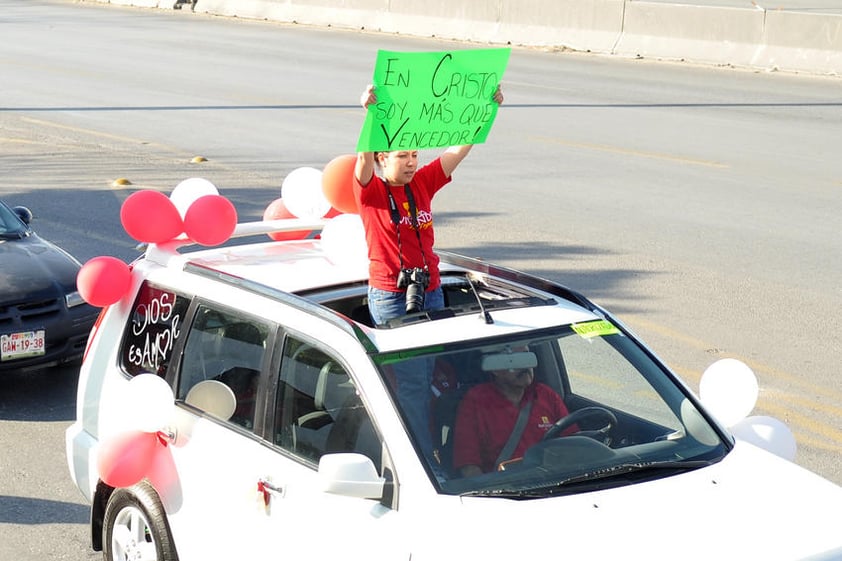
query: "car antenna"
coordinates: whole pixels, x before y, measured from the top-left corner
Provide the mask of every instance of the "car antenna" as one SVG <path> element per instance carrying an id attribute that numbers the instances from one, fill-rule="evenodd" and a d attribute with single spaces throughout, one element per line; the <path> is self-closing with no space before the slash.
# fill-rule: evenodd
<path id="1" fill-rule="evenodd" d="M 483 319 L 486 324 L 493 324 L 494 322 L 490 314 L 484 307 L 481 299 L 478 293 L 474 284 L 474 280 L 469 274 L 465 274 L 480 309 L 480 318 Z"/>

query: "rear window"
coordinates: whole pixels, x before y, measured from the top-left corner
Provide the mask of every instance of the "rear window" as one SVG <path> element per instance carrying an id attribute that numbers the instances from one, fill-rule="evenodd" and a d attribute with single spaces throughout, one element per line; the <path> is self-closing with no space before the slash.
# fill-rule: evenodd
<path id="1" fill-rule="evenodd" d="M 190 302 L 190 298 L 145 282 L 141 287 L 132 309 L 131 320 L 126 327 L 121 350 L 121 366 L 132 377 L 142 373 L 153 373 L 163 377 L 169 365 L 176 342 L 183 332 L 182 324 Z"/>

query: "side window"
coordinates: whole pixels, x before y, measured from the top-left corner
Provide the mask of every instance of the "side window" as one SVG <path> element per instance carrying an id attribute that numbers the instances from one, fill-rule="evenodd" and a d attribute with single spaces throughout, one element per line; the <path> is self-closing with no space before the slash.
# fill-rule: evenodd
<path id="1" fill-rule="evenodd" d="M 141 287 L 132 309 L 131 322 L 126 326 L 121 351 L 121 364 L 124 371 L 133 376 L 143 373 L 154 373 L 160 376 L 164 376 L 171 360 L 172 352 L 176 342 L 183 332 L 182 322 L 190 302 L 190 298 L 154 286 L 145 282 Z"/>
<path id="2" fill-rule="evenodd" d="M 338 361 L 321 350 L 296 340 L 288 338 L 285 344 L 275 407 L 275 443 L 297 456 L 314 463 L 324 454 L 336 452 L 357 452 L 368 456 L 380 471 L 382 445 L 369 416 L 358 394 L 353 381 Z"/>
<path id="3" fill-rule="evenodd" d="M 198 307 L 185 344 L 178 381 L 176 397 L 200 408 L 201 401 L 191 400 L 191 391 L 198 383 L 210 380 L 220 382 L 230 388 L 235 400 L 230 421 L 251 430 L 254 425 L 257 387 L 262 362 L 266 353 L 266 343 L 270 328 L 261 322 L 230 312 L 212 308 L 203 304 Z"/>

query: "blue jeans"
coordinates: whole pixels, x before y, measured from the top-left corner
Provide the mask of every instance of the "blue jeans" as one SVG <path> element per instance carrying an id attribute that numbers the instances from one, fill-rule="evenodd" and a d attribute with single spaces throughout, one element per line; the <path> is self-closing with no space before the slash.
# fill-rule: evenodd
<path id="1" fill-rule="evenodd" d="M 386 322 L 390 319 L 406 315 L 406 296 L 405 292 L 395 292 L 369 287 L 368 290 L 368 304 L 370 315 L 376 326 Z M 436 310 L 444 307 L 443 291 L 440 286 L 432 291 L 425 292 L 424 310 Z"/>
<path id="2" fill-rule="evenodd" d="M 432 373 L 434 364 L 432 359 L 425 357 L 414 358 L 393 365 L 397 388 L 397 397 L 404 416 L 424 456 L 434 466 L 438 465 L 434 458 L 430 418 Z M 406 314 L 405 307 L 406 296 L 404 292 L 394 292 L 368 287 L 368 303 L 371 316 L 376 325 Z M 443 290 L 439 287 L 425 294 L 424 310 L 430 310 L 444 308 Z"/>

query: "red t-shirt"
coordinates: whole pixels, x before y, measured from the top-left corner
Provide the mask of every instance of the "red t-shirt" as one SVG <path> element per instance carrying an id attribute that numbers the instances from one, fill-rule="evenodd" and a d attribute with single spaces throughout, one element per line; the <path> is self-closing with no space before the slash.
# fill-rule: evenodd
<path id="1" fill-rule="evenodd" d="M 495 462 L 513 430 L 521 408 L 515 405 L 499 391 L 492 381 L 474 387 L 467 392 L 460 405 L 455 426 L 454 439 L 453 467 L 457 470 L 467 465 L 478 465 L 485 473 L 496 470 Z M 534 400 L 527 423 L 520 440 L 509 459 L 521 458 L 527 449 L 538 442 L 555 422 L 568 414 L 567 408 L 560 396 L 548 386 L 542 383 L 534 383 L 526 389 L 520 407 L 530 400 Z"/>
<path id="2" fill-rule="evenodd" d="M 452 179 L 445 176 L 440 160 L 438 157 L 428 164 L 419 168 L 409 184 L 416 204 L 421 245 L 413 227 L 404 186 L 389 186 L 381 179 L 375 175 L 367 185 L 363 186 L 356 182 L 356 193 L 361 218 L 364 226 L 368 248 L 370 285 L 383 290 L 398 292 L 396 285 L 401 266 L 399 257 L 397 232 L 392 217 L 386 188 L 390 190 L 396 202 L 400 216 L 400 249 L 404 268 L 423 268 L 426 264 L 430 273 L 429 291 L 438 287 L 440 283 L 438 267 L 439 259 L 433 250 L 434 242 L 433 219 L 431 211 L 431 202 L 434 194 Z"/>

